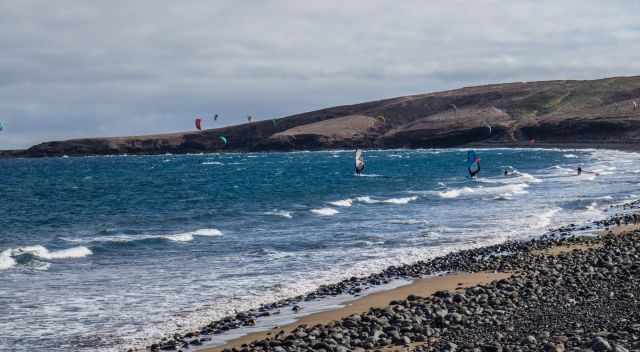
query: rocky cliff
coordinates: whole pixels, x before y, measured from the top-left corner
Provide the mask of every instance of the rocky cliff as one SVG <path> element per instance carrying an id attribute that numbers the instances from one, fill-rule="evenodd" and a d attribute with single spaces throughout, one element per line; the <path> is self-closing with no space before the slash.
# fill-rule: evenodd
<path id="1" fill-rule="evenodd" d="M 588 81 L 559 81 L 525 82 L 469 87 L 455 90 L 401 97 L 351 105 L 334 107 L 285 117 L 210 130 L 159 135 L 107 138 L 78 139 L 42 143 L 22 151 L 4 151 L 0 156 L 26 156 L 30 157 L 72 155 L 187 153 L 233 151 L 253 151 L 346 148 L 362 147 L 369 148 L 422 148 L 464 146 L 543 146 L 608 147 L 634 150 L 640 143 L 640 110 L 634 102 L 640 103 L 640 76 L 634 77 L 620 77 Z M 227 137 L 227 145 L 220 139 L 221 135 Z"/>

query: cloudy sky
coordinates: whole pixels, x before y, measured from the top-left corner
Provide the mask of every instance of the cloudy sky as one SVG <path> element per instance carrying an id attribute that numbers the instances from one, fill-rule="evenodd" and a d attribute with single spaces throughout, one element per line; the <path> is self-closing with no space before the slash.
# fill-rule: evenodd
<path id="1" fill-rule="evenodd" d="M 243 122 L 249 113 L 259 120 L 337 105 L 479 84 L 521 80 L 586 79 L 640 74 L 640 0 L 553 0 L 517 1 L 497 0 L 457 1 L 410 0 L 396 1 L 361 0 L 285 1 L 230 0 L 176 1 L 144 0 L 132 1 L 0 0 L 0 119 L 6 127 L 0 134 L 0 149 L 25 147 L 42 141 L 77 137 L 127 135 L 190 130 L 196 113 L 205 116 L 205 127 L 213 127 L 206 118 L 219 113 L 222 125 Z"/>

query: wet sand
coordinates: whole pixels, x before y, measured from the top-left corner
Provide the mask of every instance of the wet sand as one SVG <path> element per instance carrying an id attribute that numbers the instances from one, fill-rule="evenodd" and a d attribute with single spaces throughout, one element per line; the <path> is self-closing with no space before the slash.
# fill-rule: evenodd
<path id="1" fill-rule="evenodd" d="M 354 314 L 366 312 L 371 308 L 385 308 L 392 300 L 404 300 L 410 295 L 426 297 L 438 291 L 448 291 L 485 284 L 510 277 L 510 273 L 492 273 L 483 272 L 479 273 L 459 273 L 416 280 L 411 284 L 386 291 L 377 292 L 350 302 L 343 308 L 309 315 L 291 324 L 268 331 L 253 333 L 230 341 L 223 346 L 205 348 L 197 351 L 208 352 L 219 352 L 226 348 L 239 347 L 250 342 L 263 339 L 276 334 L 281 331 L 290 332 L 300 325 L 312 326 L 318 324 L 324 324 L 344 318 Z"/>

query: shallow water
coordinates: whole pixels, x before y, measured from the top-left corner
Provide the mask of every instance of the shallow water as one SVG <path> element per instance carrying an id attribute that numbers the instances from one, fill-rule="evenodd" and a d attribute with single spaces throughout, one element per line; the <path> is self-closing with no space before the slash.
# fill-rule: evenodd
<path id="1" fill-rule="evenodd" d="M 29 351 L 33 349 L 91 351 L 117 351 L 202 325 L 233 312 L 313 290 L 320 285 L 357 275 L 367 275 L 392 265 L 417 261 L 460 249 L 542 234 L 548 228 L 605 217 L 604 208 L 639 195 L 640 155 L 610 151 L 478 149 L 482 164 L 481 177 L 475 180 L 466 178 L 466 150 L 465 149 L 367 151 L 365 176 L 354 176 L 352 151 L 249 154 L 134 156 L 0 160 L 0 306 L 0 350 Z M 577 166 L 600 173 L 575 176 Z M 515 171 L 505 178 L 502 174 L 505 166 Z"/>

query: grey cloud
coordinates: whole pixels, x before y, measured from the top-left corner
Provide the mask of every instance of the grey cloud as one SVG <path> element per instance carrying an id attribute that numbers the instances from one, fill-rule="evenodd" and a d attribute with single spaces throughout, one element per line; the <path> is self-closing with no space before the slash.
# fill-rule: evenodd
<path id="1" fill-rule="evenodd" d="M 394 2 L 385 0 L 304 2 L 296 1 L 235 1 L 231 0 L 167 2 L 146 0 L 134 1 L 51 1 L 25 0 L 0 3 L 0 118 L 8 127 L 0 136 L 0 149 L 23 147 L 45 140 L 90 136 L 155 133 L 192 129 L 194 114 L 221 114 L 226 125 L 243 122 L 247 114 L 262 118 L 285 115 L 329 106 L 472 85 L 508 81 L 555 79 L 586 79 L 617 75 L 632 75 L 640 72 L 640 27 L 637 23 L 640 3 L 635 0 L 602 2 L 594 0 L 542 1 L 410 1 Z"/>

